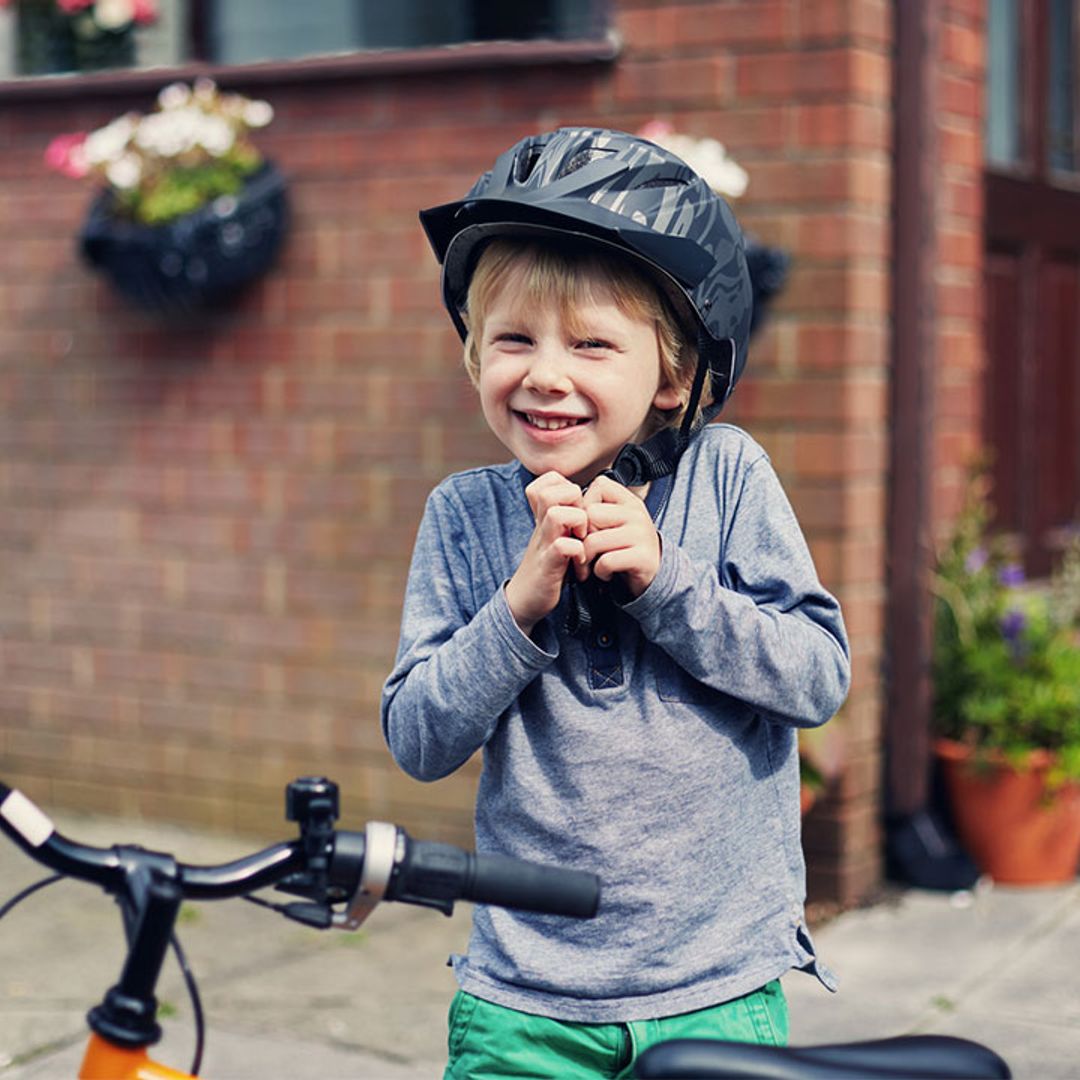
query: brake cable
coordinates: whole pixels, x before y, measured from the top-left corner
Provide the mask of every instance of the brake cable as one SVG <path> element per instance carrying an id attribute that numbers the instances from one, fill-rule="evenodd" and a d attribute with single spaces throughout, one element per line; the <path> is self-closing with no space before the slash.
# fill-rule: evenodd
<path id="1" fill-rule="evenodd" d="M 37 881 L 24 889 L 5 903 L 0 909 L 0 918 L 4 917 L 21 902 L 36 892 L 63 879 L 66 875 L 58 873 Z"/>
<path id="2" fill-rule="evenodd" d="M 184 983 L 188 992 L 193 1012 L 195 1032 L 195 1045 L 192 1064 L 189 1070 L 192 1076 L 198 1076 L 204 1051 L 205 1041 L 205 1018 L 196 980 L 175 931 L 170 934 L 170 943 L 176 957 Z M 19 904 L 40 890 L 65 879 L 67 875 L 57 873 L 46 877 L 28 886 L 0 906 L 0 919 L 7 915 Z"/>

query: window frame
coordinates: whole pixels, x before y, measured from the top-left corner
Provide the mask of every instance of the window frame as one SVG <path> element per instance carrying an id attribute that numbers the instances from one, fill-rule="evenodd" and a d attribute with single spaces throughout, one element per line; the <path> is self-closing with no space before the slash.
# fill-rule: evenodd
<path id="1" fill-rule="evenodd" d="M 590 38 L 483 41 L 399 49 L 359 50 L 349 53 L 230 64 L 194 60 L 171 66 L 115 69 L 93 73 L 20 76 L 0 80 L 0 107 L 3 103 L 76 97 L 120 95 L 156 89 L 172 81 L 190 81 L 203 75 L 223 84 L 253 86 L 383 77 L 404 74 L 430 74 L 456 71 L 563 65 L 611 64 L 622 54 L 622 39 L 612 24 L 609 3 L 604 3 L 603 18 L 599 21 L 607 27 L 602 36 Z M 190 17 L 203 19 L 203 4 L 192 4 Z"/>
<path id="2" fill-rule="evenodd" d="M 1074 12 L 1074 128 L 1077 136 L 1074 145 L 1076 165 L 1072 170 L 1053 168 L 1049 158 L 1050 125 L 1049 50 L 1050 11 L 1049 0 L 1018 0 L 1020 32 L 1019 51 L 1019 154 L 1016 163 L 1003 163 L 984 160 L 983 167 L 988 177 L 1038 183 L 1064 191 L 1080 191 L 1080 0 L 1072 0 Z M 989 108 L 989 93 L 985 98 Z"/>

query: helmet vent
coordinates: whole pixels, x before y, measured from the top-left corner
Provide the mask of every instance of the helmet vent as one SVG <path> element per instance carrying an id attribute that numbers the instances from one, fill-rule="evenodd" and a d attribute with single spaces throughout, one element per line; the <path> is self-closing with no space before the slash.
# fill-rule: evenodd
<path id="1" fill-rule="evenodd" d="M 514 176 L 515 182 L 522 183 L 528 180 L 541 156 L 540 148 L 531 147 L 517 157 L 515 164 Z"/>
<path id="2" fill-rule="evenodd" d="M 683 187 L 689 185 L 689 180 L 682 178 L 653 178 L 637 186 L 637 190 L 666 187 Z"/>
<path id="3" fill-rule="evenodd" d="M 605 148 L 587 147 L 572 155 L 559 172 L 558 177 L 562 178 L 582 168 L 597 158 L 610 155 L 615 151 Z"/>

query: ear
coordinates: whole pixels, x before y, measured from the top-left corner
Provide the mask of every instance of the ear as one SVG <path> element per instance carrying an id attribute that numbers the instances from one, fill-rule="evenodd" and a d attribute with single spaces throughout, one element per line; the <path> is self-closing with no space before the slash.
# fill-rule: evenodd
<path id="1" fill-rule="evenodd" d="M 664 411 L 669 411 L 680 407 L 683 402 L 683 397 L 679 389 L 665 379 L 663 379 L 658 387 L 652 403 L 655 408 Z"/>

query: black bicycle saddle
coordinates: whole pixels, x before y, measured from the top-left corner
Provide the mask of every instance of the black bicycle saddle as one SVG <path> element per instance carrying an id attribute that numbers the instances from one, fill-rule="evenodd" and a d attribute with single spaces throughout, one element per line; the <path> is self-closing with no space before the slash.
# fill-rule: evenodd
<path id="1" fill-rule="evenodd" d="M 721 1080 L 726 1077 L 747 1080 L 892 1080 L 921 1078 L 987 1080 L 1012 1077 L 1006 1062 L 993 1051 L 974 1041 L 941 1035 L 916 1035 L 849 1043 L 799 1047 L 780 1047 L 700 1039 L 676 1039 L 655 1045 L 642 1053 L 635 1063 L 635 1076 L 642 1080 Z"/>

